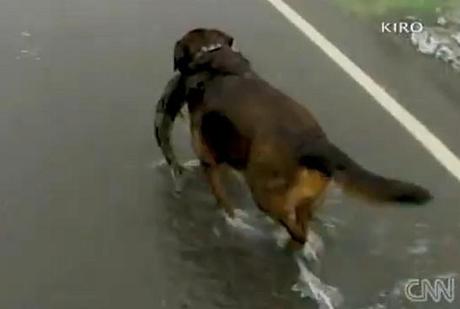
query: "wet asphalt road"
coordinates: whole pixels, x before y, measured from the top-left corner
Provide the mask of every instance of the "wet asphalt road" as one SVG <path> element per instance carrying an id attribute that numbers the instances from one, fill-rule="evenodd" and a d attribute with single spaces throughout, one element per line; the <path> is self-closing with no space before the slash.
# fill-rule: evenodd
<path id="1" fill-rule="evenodd" d="M 458 308 L 459 303 L 412 305 L 398 293 L 398 282 L 412 277 L 427 277 L 460 272 L 460 230 L 459 183 L 357 85 L 265 1 L 156 0 L 2 0 L 0 13 L 0 309 L 227 308 L 317 308 L 313 302 L 303 299 L 289 289 L 297 277 L 297 269 L 291 257 L 277 247 L 261 220 L 253 220 L 261 232 L 236 231 L 225 223 L 200 175 L 194 175 L 180 200 L 171 196 L 171 184 L 166 170 L 152 166 L 161 156 L 152 139 L 152 113 L 155 102 L 172 73 L 171 52 L 175 40 L 188 30 L 198 26 L 215 26 L 231 32 L 260 75 L 313 110 L 333 141 L 364 165 L 382 174 L 416 181 L 432 190 L 437 199 L 426 208 L 406 209 L 375 209 L 332 190 L 321 213 L 335 223 L 332 227 L 316 226 L 327 246 L 320 263 L 312 266 L 318 277 L 340 289 L 347 299 L 344 308 L 367 308 L 381 304 L 389 308 Z M 460 78 L 438 63 L 418 55 L 401 40 L 377 34 L 373 20 L 358 20 L 328 2 L 289 0 L 291 5 L 380 83 L 459 155 Z M 192 159 L 185 125 L 179 124 L 175 133 L 177 147 L 184 159 Z M 253 219 L 260 216 L 247 197 L 236 184 L 233 189 L 239 207 L 247 209 Z"/>

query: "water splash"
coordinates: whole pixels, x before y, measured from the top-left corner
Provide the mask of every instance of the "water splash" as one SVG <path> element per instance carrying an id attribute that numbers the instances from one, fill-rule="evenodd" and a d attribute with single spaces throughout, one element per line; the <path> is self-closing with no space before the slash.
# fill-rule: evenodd
<path id="1" fill-rule="evenodd" d="M 307 260 L 314 261 L 319 261 L 319 254 L 324 251 L 324 244 L 320 236 L 310 229 L 308 233 L 308 240 L 305 244 L 302 250 L 302 252 L 304 256 Z"/>
<path id="2" fill-rule="evenodd" d="M 336 287 L 331 286 L 324 283 L 317 277 L 308 269 L 304 260 L 297 256 L 296 258 L 296 262 L 299 268 L 299 275 L 298 282 L 292 287 L 292 291 L 299 292 L 302 298 L 308 297 L 314 299 L 318 304 L 320 309 L 335 309 L 340 307 L 344 302 L 344 297 Z"/>
<path id="3" fill-rule="evenodd" d="M 424 255 L 429 252 L 429 248 L 431 243 L 429 239 L 419 239 L 415 240 L 415 241 L 413 245 L 412 245 L 408 248 L 408 252 L 413 255 Z"/>
<path id="4" fill-rule="evenodd" d="M 168 164 L 164 158 L 152 162 L 148 167 L 155 169 L 162 168 L 166 168 L 169 170 L 173 183 L 174 188 L 173 195 L 176 197 L 180 197 L 181 193 L 182 192 L 186 182 L 189 178 L 200 166 L 200 161 L 195 159 L 189 160 L 183 163 L 184 170 L 179 174 L 174 171 Z"/>
<path id="5" fill-rule="evenodd" d="M 451 67 L 460 72 L 460 8 L 446 11 L 439 9 L 435 10 L 438 16 L 436 25 L 428 26 L 420 33 L 412 33 L 410 37 L 410 41 L 420 53 L 433 56 L 433 57 L 451 65 Z"/>
<path id="6" fill-rule="evenodd" d="M 234 228 L 246 231 L 254 231 L 257 229 L 245 221 L 250 217 L 248 213 L 241 209 L 235 209 L 234 212 L 235 215 L 234 218 L 229 217 L 224 211 L 224 216 L 227 223 L 228 224 Z"/>
<path id="7" fill-rule="evenodd" d="M 289 234 L 284 227 L 278 226 L 280 227 L 276 227 L 273 231 L 272 234 L 278 247 L 283 248 L 284 248 L 290 239 L 290 235 Z"/>
<path id="8" fill-rule="evenodd" d="M 37 61 L 41 60 L 40 51 L 40 49 L 34 44 L 31 32 L 27 31 L 22 31 L 20 34 L 23 40 L 23 48 L 19 50 L 18 54 L 16 57 L 17 60 L 28 59 L 36 60 Z"/>

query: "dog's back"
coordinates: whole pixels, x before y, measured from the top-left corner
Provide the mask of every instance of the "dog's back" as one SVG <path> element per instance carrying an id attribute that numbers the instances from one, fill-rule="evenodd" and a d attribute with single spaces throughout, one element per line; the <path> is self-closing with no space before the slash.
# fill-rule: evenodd
<path id="1" fill-rule="evenodd" d="M 430 199 L 430 194 L 425 190 L 415 185 L 407 184 L 375 175 L 362 168 L 336 147 L 331 144 L 311 113 L 297 102 L 251 72 L 249 62 L 239 54 L 225 48 L 214 53 L 207 63 L 207 70 L 213 71 L 213 77 L 206 81 L 200 106 L 201 114 L 205 116 L 203 135 L 215 149 L 223 149 L 222 157 L 233 148 L 244 148 L 246 152 L 241 152 L 242 157 L 238 159 L 239 165 L 234 167 L 247 166 L 251 149 L 255 149 L 254 145 L 265 144 L 278 153 L 284 153 L 282 165 L 290 166 L 295 165 L 313 169 L 337 180 L 353 193 L 358 193 L 377 200 L 416 203 L 422 203 Z M 231 147 L 222 147 L 226 140 L 231 142 Z M 246 147 L 236 147 L 240 140 Z M 226 131 L 226 139 L 221 133 Z"/>

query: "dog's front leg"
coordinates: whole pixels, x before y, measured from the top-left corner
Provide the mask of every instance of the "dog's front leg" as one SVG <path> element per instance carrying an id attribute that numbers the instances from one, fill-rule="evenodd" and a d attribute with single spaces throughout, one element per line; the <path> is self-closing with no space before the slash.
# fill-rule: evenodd
<path id="1" fill-rule="evenodd" d="M 218 163 L 213 152 L 204 141 L 199 131 L 197 123 L 192 119 L 191 125 L 192 145 L 195 153 L 199 159 L 204 172 L 213 194 L 215 197 L 219 206 L 223 208 L 227 215 L 232 219 L 235 217 L 235 213 L 231 203 L 228 198 L 222 182 L 221 176 L 223 165 Z"/>
<path id="2" fill-rule="evenodd" d="M 220 165 L 214 165 L 202 162 L 202 164 L 204 171 L 213 193 L 216 198 L 218 206 L 222 207 L 228 216 L 232 219 L 235 217 L 235 212 L 233 206 L 229 200 L 221 178 L 221 169 L 224 168 Z"/>

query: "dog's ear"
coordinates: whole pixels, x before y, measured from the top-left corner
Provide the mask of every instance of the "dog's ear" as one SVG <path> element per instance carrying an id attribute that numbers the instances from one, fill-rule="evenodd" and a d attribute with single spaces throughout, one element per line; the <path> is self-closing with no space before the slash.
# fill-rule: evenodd
<path id="1" fill-rule="evenodd" d="M 175 71 L 179 70 L 180 71 L 184 70 L 185 66 L 186 66 L 188 61 L 189 61 L 189 53 L 187 47 L 183 44 L 182 40 L 178 40 L 180 41 L 177 41 L 174 48 L 174 52 L 173 69 Z"/>

